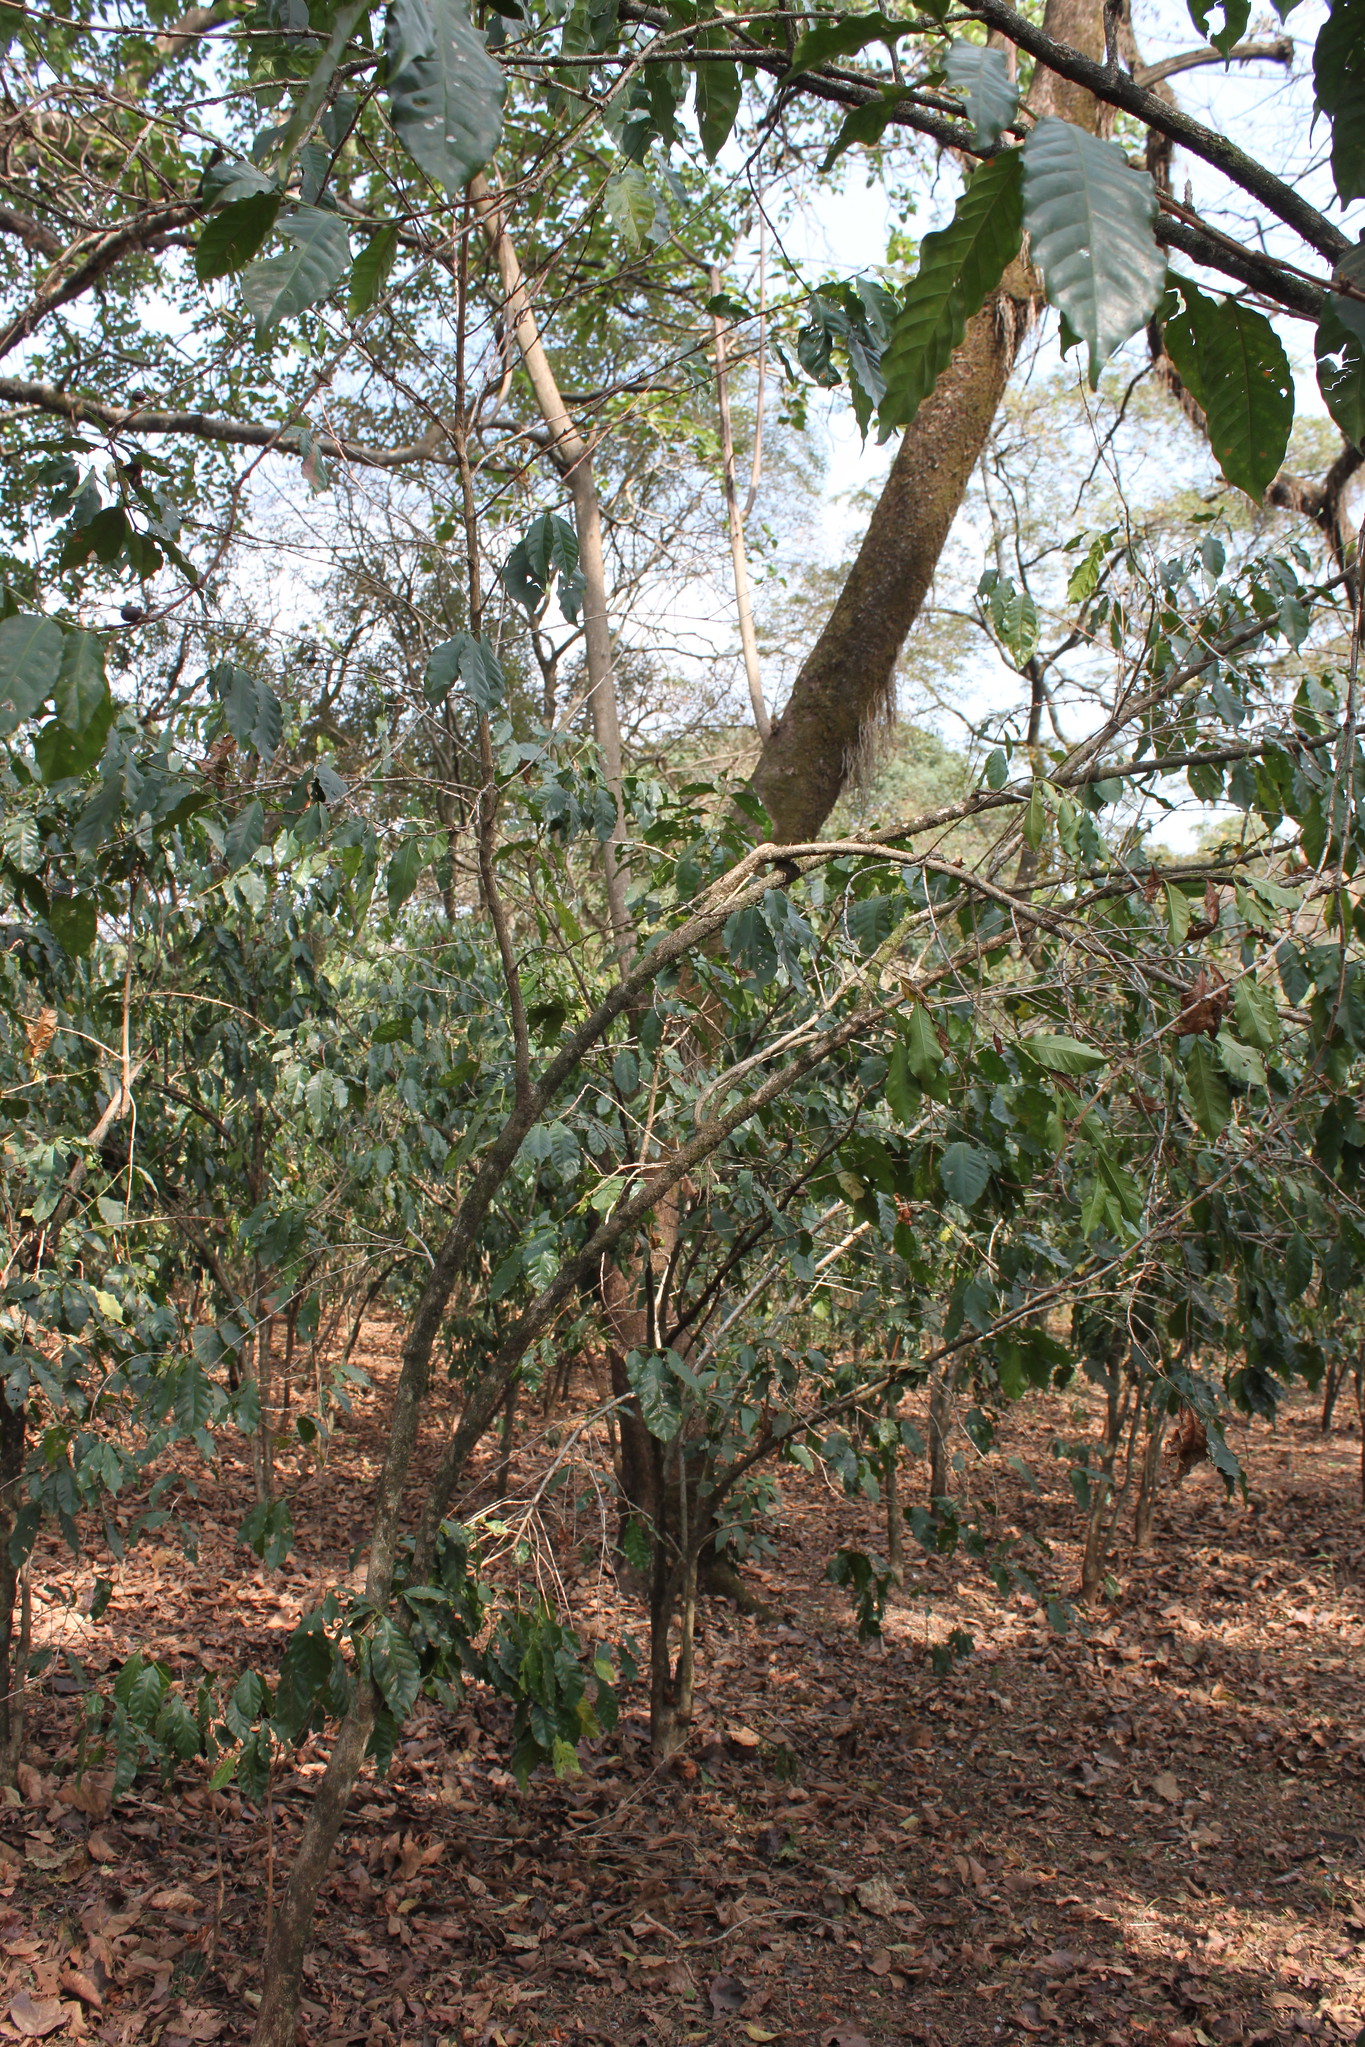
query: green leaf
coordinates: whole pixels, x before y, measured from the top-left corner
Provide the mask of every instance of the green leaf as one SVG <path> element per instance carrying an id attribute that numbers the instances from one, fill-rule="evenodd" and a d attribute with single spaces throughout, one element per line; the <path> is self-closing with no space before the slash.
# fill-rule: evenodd
<path id="1" fill-rule="evenodd" d="M 74 737 L 81 737 L 104 704 L 108 691 L 104 667 L 104 643 L 98 634 L 73 628 L 64 634 L 59 674 L 54 693 L 54 710 L 59 723 Z"/>
<path id="2" fill-rule="evenodd" d="M 230 204 L 209 218 L 200 233 L 195 249 L 195 272 L 201 283 L 216 279 L 239 271 L 255 256 L 270 234 L 280 209 L 282 194 L 267 189 Z"/>
<path id="3" fill-rule="evenodd" d="M 1318 34 L 1313 59 L 1314 87 L 1318 105 L 1330 116 L 1333 131 L 1332 166 L 1337 192 L 1343 206 L 1365 195 L 1365 0 L 1329 0 L 1329 16 Z"/>
<path id="4" fill-rule="evenodd" d="M 97 930 L 96 904 L 86 896 L 52 896 L 49 903 L 47 922 L 63 951 L 73 957 L 87 957 L 93 948 Z"/>
<path id="5" fill-rule="evenodd" d="M 1268 991 L 1249 978 L 1245 977 L 1236 982 L 1233 993 L 1233 1007 L 1237 1030 L 1243 1039 L 1264 1053 L 1272 1052 L 1278 1044 L 1281 1032 L 1279 1016 L 1274 1002 Z"/>
<path id="6" fill-rule="evenodd" d="M 642 168 L 634 162 L 626 161 L 619 165 L 607 181 L 604 197 L 608 214 L 632 253 L 638 253 L 654 239 L 658 210 L 658 195 Z"/>
<path id="7" fill-rule="evenodd" d="M 398 249 L 398 228 L 391 224 L 382 228 L 370 238 L 353 263 L 348 294 L 348 311 L 353 320 L 371 310 L 381 295 Z"/>
<path id="8" fill-rule="evenodd" d="M 627 1378 L 638 1400 L 642 1417 L 649 1432 L 657 1441 L 670 1442 L 676 1437 L 682 1424 L 681 1389 L 670 1367 L 670 1357 L 631 1350 L 626 1359 Z"/>
<path id="9" fill-rule="evenodd" d="M 985 777 L 988 787 L 993 791 L 997 791 L 1005 787 L 1009 778 L 1009 767 L 1006 755 L 1002 749 L 996 748 L 990 753 L 985 764 Z"/>
<path id="10" fill-rule="evenodd" d="M 1030 850 L 1037 851 L 1045 834 L 1048 814 L 1043 781 L 1035 779 L 1021 825 L 1022 834 Z"/>
<path id="11" fill-rule="evenodd" d="M 12 728 L 35 714 L 57 687 L 64 653 L 64 634 L 55 619 L 20 613 L 0 621 L 0 723 Z"/>
<path id="12" fill-rule="evenodd" d="M 225 841 L 225 855 L 230 870 L 234 871 L 246 864 L 262 844 L 264 833 L 264 809 L 259 799 L 253 799 L 233 820 L 227 831 Z"/>
<path id="13" fill-rule="evenodd" d="M 1225 1026 L 1219 1031 L 1216 1041 L 1217 1050 L 1223 1070 L 1234 1084 L 1243 1088 L 1254 1086 L 1265 1087 L 1267 1078 L 1263 1059 L 1259 1050 L 1252 1046 L 1244 1045 Z"/>
<path id="14" fill-rule="evenodd" d="M 890 17 L 877 9 L 867 12 L 820 18 L 797 39 L 790 66 L 783 79 L 783 83 L 834 59 L 854 55 L 873 42 L 883 42 L 889 47 L 912 30 L 913 23 Z"/>
<path id="15" fill-rule="evenodd" d="M 395 916 L 412 894 L 420 875 L 427 863 L 426 839 L 414 835 L 403 841 L 390 859 L 386 874 L 386 889 L 390 914 Z"/>
<path id="16" fill-rule="evenodd" d="M 1315 347 L 1318 385 L 1330 415 L 1346 439 L 1357 447 L 1365 447 L 1365 306 L 1336 294 L 1327 294 L 1316 334 Z"/>
<path id="17" fill-rule="evenodd" d="M 375 1682 L 391 1713 L 400 1721 L 406 1718 L 420 1691 L 421 1675 L 417 1654 L 408 1636 L 384 1615 L 376 1620 L 370 1647 L 370 1665 Z"/>
<path id="18" fill-rule="evenodd" d="M 1296 1229 L 1289 1237 L 1286 1243 L 1282 1266 L 1285 1297 L 1291 1301 L 1301 1298 L 1312 1280 L 1315 1262 L 1311 1245 L 1304 1235 Z"/>
<path id="19" fill-rule="evenodd" d="M 977 146 L 994 146 L 1013 120 L 1018 107 L 1019 93 L 1017 84 L 1010 76 L 1007 60 L 1003 51 L 958 38 L 951 46 L 945 69 L 947 84 L 967 95 L 967 112 Z"/>
<path id="20" fill-rule="evenodd" d="M 915 1003 L 907 1020 L 904 1039 L 907 1063 L 910 1074 L 923 1086 L 931 1085 L 943 1064 L 944 1054 L 927 1011 L 921 1003 Z"/>
<path id="21" fill-rule="evenodd" d="M 940 1178 L 950 1198 L 964 1208 L 971 1208 L 984 1192 L 990 1177 L 992 1161 L 988 1153 L 962 1140 L 957 1140 L 947 1146 L 939 1162 Z"/>
<path id="22" fill-rule="evenodd" d="M 1185 301 L 1185 312 L 1166 323 L 1165 346 L 1181 378 L 1206 414 L 1210 444 L 1225 477 L 1258 503 L 1283 462 L 1294 417 L 1294 383 L 1289 361 L 1275 331 L 1263 316 L 1232 298 L 1217 302 L 1181 279 L 1180 288 Z"/>
<path id="23" fill-rule="evenodd" d="M 391 119 L 400 143 L 422 170 L 453 197 L 463 193 L 471 178 L 492 158 L 501 137 L 504 84 L 501 67 L 488 55 L 482 35 L 475 29 L 463 0 L 391 0 L 385 30 L 385 59 Z"/>
<path id="24" fill-rule="evenodd" d="M 1145 325 L 1161 298 L 1167 266 L 1152 232 L 1158 204 L 1150 175 L 1130 169 L 1120 146 L 1054 116 L 1046 116 L 1035 125 L 1023 146 L 1024 180 L 1023 223 L 1030 236 L 1031 257 L 1042 275 L 1050 303 L 1062 313 L 1088 349 L 1090 384 L 1096 387 L 1101 365 L 1127 338 Z"/>
<path id="25" fill-rule="evenodd" d="M 1244 37 L 1250 17 L 1250 0 L 1188 0 L 1190 16 L 1198 32 L 1225 56 Z M 1210 31 L 1209 20 L 1214 6 L 1221 4 L 1224 19 L 1222 29 Z"/>
<path id="26" fill-rule="evenodd" d="M 1191 909 L 1190 900 L 1183 890 L 1167 882 L 1164 886 L 1165 913 L 1168 931 L 1173 943 L 1178 945 L 1183 943 L 1188 933 L 1191 920 Z"/>
<path id="27" fill-rule="evenodd" d="M 1203 1037 L 1196 1040 L 1188 1056 L 1184 1077 L 1186 1089 L 1197 1126 L 1210 1138 L 1216 1138 L 1227 1125 L 1231 1112 L 1230 1100 L 1225 1083 L 1215 1063 L 1213 1052 Z"/>
<path id="28" fill-rule="evenodd" d="M 1106 1063 L 1105 1053 L 1068 1035 L 1059 1033 L 1037 1032 L 1023 1040 L 1022 1049 L 1045 1070 L 1075 1077 L 1094 1071 Z"/>
<path id="29" fill-rule="evenodd" d="M 345 224 L 340 215 L 301 205 L 277 223 L 279 236 L 287 244 L 283 252 L 254 263 L 242 279 L 242 298 L 256 321 L 258 334 L 270 333 L 279 323 L 323 301 L 336 287 L 350 264 L 350 244 Z"/>
<path id="30" fill-rule="evenodd" d="M 920 1096 L 910 1074 L 906 1045 L 898 1040 L 891 1052 L 884 1087 L 886 1101 L 897 1121 L 906 1126 L 912 1121 Z"/>
<path id="31" fill-rule="evenodd" d="M 827 173 L 844 153 L 853 145 L 873 146 L 879 142 L 897 107 L 906 101 L 907 95 L 898 88 L 893 87 L 885 90 L 882 97 L 864 103 L 854 108 L 844 117 L 835 139 L 826 153 L 821 166 L 822 173 Z"/>
<path id="32" fill-rule="evenodd" d="M 559 515 L 547 512 L 539 516 L 512 549 L 501 572 L 503 582 L 512 597 L 531 616 L 538 609 L 553 578 L 559 577 L 559 604 L 566 618 L 577 623 L 586 586 L 579 562 L 579 550 L 575 527 Z"/>
<path id="33" fill-rule="evenodd" d="M 880 362 L 887 388 L 878 413 L 883 427 L 908 426 L 932 390 L 965 335 L 967 324 L 997 284 L 1020 247 L 1022 215 L 1021 153 L 1010 150 L 979 166 L 959 200 L 950 225 L 925 237 L 918 270 L 908 287 Z"/>
<path id="34" fill-rule="evenodd" d="M 727 61 L 715 60 L 698 63 L 696 73 L 696 113 L 700 138 L 707 162 L 714 162 L 732 131 L 739 109 L 742 89 L 738 66 Z"/>
<path id="35" fill-rule="evenodd" d="M 429 703 L 437 705 L 445 700 L 457 679 L 461 682 L 464 693 L 480 712 L 489 713 L 501 703 L 505 688 L 505 679 L 498 659 L 489 643 L 466 632 L 461 632 L 433 650 L 424 677 L 424 692 Z"/>

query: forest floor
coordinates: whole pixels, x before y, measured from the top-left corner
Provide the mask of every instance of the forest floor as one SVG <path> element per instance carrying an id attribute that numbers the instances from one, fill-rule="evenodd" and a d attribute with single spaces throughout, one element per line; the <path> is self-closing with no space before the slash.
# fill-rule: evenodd
<path id="1" fill-rule="evenodd" d="M 824 1576 L 841 1543 L 883 1549 L 880 1510 L 817 1479 L 784 1474 L 781 1545 L 766 1571 L 748 1571 L 772 1619 L 705 1604 L 695 1739 L 678 1766 L 651 1768 L 638 1689 L 614 1735 L 584 1749 L 583 1776 L 560 1783 L 541 1771 L 522 1793 L 509 1773 L 506 1711 L 473 1695 L 457 1716 L 423 1705 L 386 1780 L 365 1779 L 320 1906 L 301 2037 L 307 2046 L 481 2047 L 598 2040 L 617 2046 L 970 2047 L 1033 2041 L 1156 2047 L 1355 2039 L 1365 2025 L 1365 1540 L 1358 1431 L 1343 1397 L 1341 1426 L 1324 1440 L 1308 1404 L 1239 1439 L 1252 1503 L 1228 1502 L 1210 1469 L 1163 1487 L 1151 1556 L 1115 1555 L 1116 1596 L 1063 1639 L 1018 1595 L 1005 1603 L 970 1557 L 912 1557 L 880 1644 L 859 1645 L 849 1599 Z M 277 1776 L 270 1818 L 186 1768 L 168 1790 L 150 1778 L 110 1808 L 102 1778 L 74 1776 L 76 1700 L 59 1674 L 34 1701 L 22 1804 L 0 1807 L 0 2039 L 95 2037 L 117 2047 L 234 2042 L 249 2031 L 268 1907 L 322 1764 L 311 1747 Z M 156 1542 L 131 1552 L 99 1624 L 79 1613 L 96 1566 L 45 1554 L 36 1581 L 35 1634 L 108 1671 L 140 1640 L 183 1675 L 271 1667 L 295 1617 L 349 1570 L 378 1464 L 383 1391 L 396 1370 L 397 1330 L 375 1322 L 362 1360 L 377 1384 L 340 1428 L 322 1471 L 303 1452 L 282 1461 L 299 1540 L 284 1568 L 268 1574 L 233 1540 L 250 1479 L 230 1458 L 198 1480 L 199 1562 Z M 1053 1584 L 1075 1588 L 1081 1520 L 1050 1442 L 1076 1430 L 1070 1397 L 1027 1402 L 982 1474 L 1003 1525 L 1046 1539 Z M 602 1568 L 587 1520 L 559 1548 L 563 1590 L 584 1639 L 645 1639 L 645 1612 Z M 939 1675 L 930 1654 L 956 1628 L 971 1633 L 974 1651 Z"/>

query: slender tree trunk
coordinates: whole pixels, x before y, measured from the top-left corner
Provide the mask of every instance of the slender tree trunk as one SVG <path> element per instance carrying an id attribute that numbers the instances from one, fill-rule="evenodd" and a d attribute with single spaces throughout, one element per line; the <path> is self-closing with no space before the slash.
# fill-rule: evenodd
<path id="1" fill-rule="evenodd" d="M 901 1505 L 899 1481 L 900 1449 L 898 1443 L 892 1443 L 884 1452 L 884 1472 L 883 1476 L 886 1519 L 887 1562 L 894 1582 L 898 1585 L 903 1583 L 905 1574 L 904 1559 L 903 1510 Z"/>
<path id="2" fill-rule="evenodd" d="M 608 595 L 600 501 L 594 475 L 592 449 L 569 416 L 541 339 L 535 311 L 518 255 L 508 232 L 502 195 L 492 190 L 481 172 L 469 184 L 470 199 L 499 268 L 504 296 L 503 316 L 515 337 L 537 405 L 551 434 L 550 454 L 572 494 L 584 585 L 583 623 L 591 724 L 617 810 L 617 822 L 603 851 L 608 900 L 614 936 L 624 962 L 633 950 L 633 927 L 626 900 L 627 870 L 621 849 L 624 833 L 622 749 L 608 607 Z"/>
<path id="3" fill-rule="evenodd" d="M 731 417 L 727 365 L 727 329 L 725 316 L 718 312 L 713 315 L 714 350 L 721 437 L 723 480 L 732 563 L 736 608 L 743 658 L 754 722 L 761 739 L 766 743 L 772 728 L 764 696 L 757 638 L 753 621 L 744 532 L 744 518 L 738 500 L 734 436 Z M 721 272 L 712 265 L 710 279 L 713 298 L 721 293 Z"/>
<path id="4" fill-rule="evenodd" d="M 19 1494 L 26 1453 L 26 1410 L 22 1405 L 14 1408 L 0 1389 L 0 1786 L 14 1786 L 21 1755 L 24 1687 L 27 1661 L 23 1612 L 26 1594 L 23 1567 L 16 1565 L 11 1553 L 11 1539 L 20 1503 Z"/>
<path id="5" fill-rule="evenodd" d="M 929 1387 L 929 1486 L 931 1502 L 946 1497 L 948 1492 L 948 1463 L 949 1393 L 946 1376 L 948 1368 L 940 1365 L 931 1372 Z"/>
<path id="6" fill-rule="evenodd" d="M 1144 1453 L 1139 1491 L 1134 1516 L 1134 1549 L 1138 1554 L 1149 1553 L 1153 1546 L 1154 1515 L 1160 1485 L 1161 1455 L 1169 1416 L 1164 1406 L 1160 1414 L 1151 1416 Z"/>
<path id="7" fill-rule="evenodd" d="M 1342 1359 L 1333 1364 L 1329 1364 L 1324 1379 L 1323 1396 L 1320 1420 L 1320 1432 L 1325 1436 L 1331 1433 L 1335 1408 L 1340 1391 L 1348 1372 L 1348 1364 Z"/>
<path id="8" fill-rule="evenodd" d="M 511 1460 L 514 1446 L 518 1380 L 514 1377 L 508 1386 L 503 1405 L 499 1450 L 499 1461 L 494 1480 L 494 1489 L 497 1499 L 506 1498 L 510 1483 Z"/>

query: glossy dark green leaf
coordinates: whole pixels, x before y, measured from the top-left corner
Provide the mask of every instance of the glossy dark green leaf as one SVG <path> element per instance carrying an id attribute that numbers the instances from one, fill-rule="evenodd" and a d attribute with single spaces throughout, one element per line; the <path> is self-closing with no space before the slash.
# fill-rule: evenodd
<path id="1" fill-rule="evenodd" d="M 1019 250 L 1023 214 L 1020 153 L 1010 150 L 981 165 L 973 175 L 948 226 L 925 237 L 919 267 L 907 290 L 880 362 L 886 385 L 879 416 L 885 428 L 910 424 L 965 336 L 967 325 Z"/>
<path id="2" fill-rule="evenodd" d="M 856 145 L 871 147 L 880 142 L 897 107 L 905 102 L 906 95 L 894 87 L 878 98 L 853 108 L 844 118 L 834 141 L 826 153 L 821 168 L 826 174 L 848 149 Z"/>
<path id="3" fill-rule="evenodd" d="M 714 59 L 698 64 L 696 72 L 696 110 L 698 129 L 704 153 L 709 162 L 714 162 L 732 130 L 740 107 L 742 88 L 738 66 L 726 60 Z"/>
<path id="4" fill-rule="evenodd" d="M 1315 347 L 1318 384 L 1328 411 L 1345 438 L 1356 447 L 1365 448 L 1365 304 L 1336 294 L 1327 294 L 1316 334 Z"/>
<path id="5" fill-rule="evenodd" d="M 1294 416 L 1294 386 L 1291 366 L 1275 331 L 1265 317 L 1231 297 L 1218 302 L 1181 279 L 1184 312 L 1165 323 L 1165 346 L 1182 379 L 1205 411 L 1210 444 L 1226 479 L 1258 502 L 1283 463 Z"/>
<path id="6" fill-rule="evenodd" d="M 97 932 L 97 907 L 90 898 L 78 895 L 51 897 L 47 922 L 63 950 L 73 957 L 87 957 L 93 948 Z"/>
<path id="7" fill-rule="evenodd" d="M 70 629 L 64 635 L 59 673 L 54 692 L 54 711 L 59 722 L 74 738 L 82 735 L 105 702 L 108 692 L 104 664 L 104 642 L 98 634 L 79 629 Z"/>
<path id="8" fill-rule="evenodd" d="M 945 1189 L 951 1199 L 964 1208 L 972 1207 L 985 1190 L 991 1174 L 991 1160 L 988 1153 L 962 1140 L 947 1145 L 939 1163 L 939 1174 Z"/>
<path id="9" fill-rule="evenodd" d="M 838 58 L 852 56 L 877 41 L 892 46 L 913 29 L 911 23 L 887 15 L 879 10 L 818 18 L 798 38 L 784 82 Z"/>
<path id="10" fill-rule="evenodd" d="M 200 281 L 210 281 L 239 271 L 257 254 L 272 230 L 281 205 L 281 194 L 268 188 L 227 205 L 210 217 L 201 230 L 195 248 L 195 272 Z"/>
<path id="11" fill-rule="evenodd" d="M 264 835 L 264 809 L 259 799 L 253 799 L 232 821 L 226 834 L 225 855 L 229 868 L 233 871 L 248 863 L 262 843 Z"/>
<path id="12" fill-rule="evenodd" d="M 1232 1110 L 1226 1084 L 1216 1064 L 1213 1052 L 1206 1039 L 1200 1037 L 1195 1040 L 1187 1058 L 1184 1071 L 1185 1086 L 1196 1123 L 1205 1135 L 1215 1139 L 1227 1125 Z"/>
<path id="13" fill-rule="evenodd" d="M 9 728 L 33 716 L 53 693 L 59 680 L 65 642 L 61 627 L 54 619 L 22 613 L 0 620 L 0 723 L 7 723 Z"/>

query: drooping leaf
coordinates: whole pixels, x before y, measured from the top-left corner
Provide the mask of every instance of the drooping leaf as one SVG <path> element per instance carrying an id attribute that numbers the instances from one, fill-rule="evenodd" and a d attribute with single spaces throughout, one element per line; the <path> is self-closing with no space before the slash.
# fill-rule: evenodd
<path id="1" fill-rule="evenodd" d="M 904 1040 L 909 1073 L 923 1086 L 931 1085 L 943 1064 L 944 1053 L 927 1011 L 922 1004 L 916 1003 L 911 1010 L 906 1023 Z"/>
<path id="2" fill-rule="evenodd" d="M 1017 84 L 1010 74 L 1004 51 L 956 38 L 952 44 L 945 69 L 948 84 L 966 94 L 968 118 L 972 125 L 975 141 L 980 146 L 993 146 L 1013 120 L 1018 107 L 1019 93 Z"/>
<path id="3" fill-rule="evenodd" d="M 252 162 L 243 158 L 225 158 L 206 168 L 202 181 L 201 196 L 205 206 L 221 207 L 276 190 L 275 181 Z"/>
<path id="4" fill-rule="evenodd" d="M 604 195 L 608 215 L 631 251 L 638 254 L 654 238 L 659 206 L 656 190 L 639 164 L 627 161 L 620 164 L 608 179 Z"/>
<path id="5" fill-rule="evenodd" d="M 426 863 L 426 846 L 423 837 L 411 836 L 402 842 L 390 859 L 386 874 L 386 890 L 390 915 L 396 915 L 412 894 L 418 879 Z"/>
<path id="6" fill-rule="evenodd" d="M 254 799 L 232 820 L 225 837 L 225 855 L 230 869 L 234 871 L 249 862 L 262 843 L 264 835 L 264 809 L 259 799 Z"/>
<path id="7" fill-rule="evenodd" d="M 1187 1058 L 1184 1074 L 1186 1088 L 1197 1126 L 1210 1138 L 1216 1138 L 1226 1126 L 1231 1114 L 1231 1106 L 1227 1088 L 1207 1041 L 1200 1036 L 1195 1042 Z"/>
<path id="8" fill-rule="evenodd" d="M 709 162 L 714 162 L 732 131 L 740 106 L 742 87 L 738 67 L 723 58 L 699 63 L 696 72 L 696 117 L 704 154 Z"/>
<path id="9" fill-rule="evenodd" d="M 992 1162 L 988 1153 L 962 1140 L 957 1140 L 947 1146 L 939 1162 L 940 1178 L 950 1198 L 966 1209 L 972 1207 L 984 1191 L 989 1181 Z"/>
<path id="10" fill-rule="evenodd" d="M 460 193 L 496 151 L 502 130 L 503 80 L 501 68 L 488 54 L 483 37 L 473 26 L 465 0 L 391 0 L 385 30 L 385 61 L 391 118 L 400 142 L 419 167 L 453 197 Z"/>
<path id="11" fill-rule="evenodd" d="M 1293 372 L 1279 338 L 1265 317 L 1231 297 L 1218 302 L 1181 280 L 1184 312 L 1165 324 L 1165 345 L 1183 381 L 1205 410 L 1210 444 L 1226 479 L 1258 502 L 1283 463 L 1294 416 Z"/>
<path id="12" fill-rule="evenodd" d="M 1365 305 L 1337 294 L 1327 294 L 1315 338 L 1315 349 L 1318 385 L 1330 415 L 1347 440 L 1357 447 L 1365 447 Z"/>
<path id="13" fill-rule="evenodd" d="M 357 318 L 370 310 L 380 298 L 398 249 L 398 229 L 394 223 L 380 229 L 371 237 L 353 263 L 348 294 L 348 312 L 352 318 Z"/>
<path id="14" fill-rule="evenodd" d="M 64 651 L 64 637 L 60 625 L 51 618 L 20 613 L 0 621 L 0 722 L 13 726 L 33 716 L 57 687 Z"/>
<path id="15" fill-rule="evenodd" d="M 559 515 L 548 512 L 538 516 L 510 552 L 500 575 L 511 597 L 531 616 L 540 606 L 551 583 L 557 576 L 560 608 L 571 622 L 577 622 L 586 585 L 580 567 L 577 535 L 571 523 Z"/>
<path id="16" fill-rule="evenodd" d="M 784 82 L 837 58 L 854 55 L 872 43 L 883 42 L 889 47 L 912 30 L 912 23 L 887 16 L 878 9 L 867 12 L 820 18 L 798 38 Z"/>
<path id="17" fill-rule="evenodd" d="M 1045 1070 L 1075 1077 L 1091 1072 L 1104 1065 L 1106 1055 L 1100 1050 L 1063 1033 L 1035 1032 L 1023 1040 L 1023 1049 Z"/>
<path id="18" fill-rule="evenodd" d="M 1244 37 L 1250 17 L 1250 0 L 1188 0 L 1190 17 L 1199 33 L 1225 56 Z M 1209 24 L 1211 12 L 1220 5 L 1224 16 L 1222 28 L 1211 31 Z"/>
<path id="19" fill-rule="evenodd" d="M 973 175 L 948 226 L 925 237 L 919 267 L 907 290 L 880 363 L 887 388 L 878 414 L 884 427 L 907 426 L 931 392 L 965 335 L 967 324 L 997 284 L 1021 245 L 1022 189 L 1019 152 L 1008 151 L 981 165 Z"/>
<path id="20" fill-rule="evenodd" d="M 64 634 L 59 674 L 54 693 L 54 713 L 65 731 L 77 739 L 84 734 L 105 702 L 108 692 L 104 666 L 104 643 L 98 634 L 76 628 Z"/>
<path id="21" fill-rule="evenodd" d="M 844 118 L 834 141 L 827 151 L 821 166 L 822 173 L 827 173 L 849 148 L 856 145 L 873 146 L 880 141 L 897 107 L 905 102 L 907 96 L 897 87 L 885 90 L 881 97 L 866 102 L 850 110 Z"/>
<path id="22" fill-rule="evenodd" d="M 73 957 L 86 957 L 92 950 L 97 932 L 96 904 L 88 897 L 72 896 L 53 896 L 50 901 L 47 922 L 63 950 Z"/>
<path id="23" fill-rule="evenodd" d="M 268 333 L 281 322 L 321 302 L 333 292 L 350 264 L 350 244 L 345 224 L 340 215 L 301 205 L 277 223 L 278 233 L 287 246 L 282 252 L 254 263 L 242 278 L 242 296 L 261 333 Z"/>
<path id="24" fill-rule="evenodd" d="M 487 714 L 501 703 L 505 687 L 505 680 L 498 657 L 486 640 L 476 638 L 468 632 L 460 632 L 434 650 L 429 660 L 424 679 L 424 692 L 429 703 L 436 705 L 444 701 L 457 679 L 461 682 L 464 693 L 480 712 Z"/>
<path id="25" fill-rule="evenodd" d="M 1090 385 L 1097 385 L 1101 365 L 1131 335 L 1145 325 L 1159 301 L 1166 274 L 1165 257 L 1155 242 L 1156 190 L 1150 175 L 1130 169 L 1121 147 L 1055 116 L 1044 116 L 1023 144 L 1023 217 L 1033 260 L 1043 277 L 1048 298 L 1088 347 Z"/>
<path id="26" fill-rule="evenodd" d="M 200 281 L 206 282 L 237 272 L 255 256 L 270 234 L 280 209 L 282 194 L 272 189 L 265 189 L 227 205 L 208 219 L 201 231 L 195 249 L 195 272 Z"/>
<path id="27" fill-rule="evenodd" d="M 376 1621 L 370 1648 L 370 1663 L 375 1682 L 386 1704 L 397 1721 L 405 1719 L 416 1699 L 421 1686 L 421 1672 L 417 1653 L 408 1636 L 384 1615 Z"/>
<path id="28" fill-rule="evenodd" d="M 1316 39 L 1313 63 L 1314 88 L 1318 104 L 1332 122 L 1332 171 L 1339 199 L 1344 206 L 1365 195 L 1365 0 L 1329 0 L 1329 14 Z"/>

